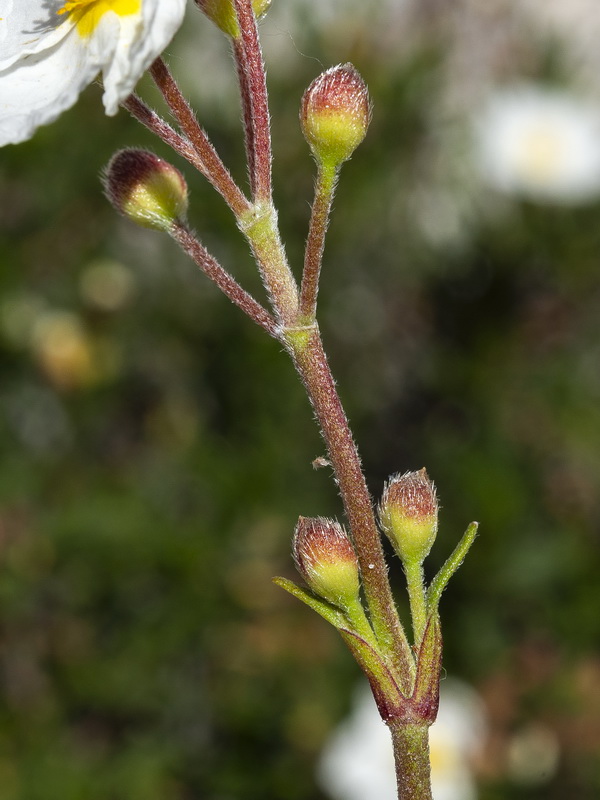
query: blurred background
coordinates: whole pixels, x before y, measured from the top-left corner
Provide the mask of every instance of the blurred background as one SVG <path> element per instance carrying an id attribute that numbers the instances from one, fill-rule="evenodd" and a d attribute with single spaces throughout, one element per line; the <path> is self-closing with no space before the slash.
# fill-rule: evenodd
<path id="1" fill-rule="evenodd" d="M 359 672 L 332 628 L 270 583 L 273 575 L 293 576 L 289 542 L 298 515 L 343 515 L 328 469 L 310 468 L 324 450 L 302 389 L 281 349 L 226 301 L 167 238 L 118 218 L 102 195 L 98 172 L 120 146 L 145 146 L 170 159 L 169 151 L 125 115 L 104 117 L 98 87 L 92 85 L 75 108 L 27 143 L 0 152 L 0 796 L 5 800 L 317 800 L 327 796 L 314 775 L 320 752 L 350 708 Z M 327 246 L 320 305 L 323 335 L 376 499 L 390 473 L 426 467 L 437 485 L 442 506 L 439 538 L 428 563 L 431 576 L 473 518 L 481 522 L 481 536 L 442 600 L 446 671 L 471 686 L 482 705 L 486 732 L 469 767 L 480 800 L 598 798 L 600 791 L 600 101 L 600 10 L 595 0 L 276 0 L 262 27 L 272 105 L 276 198 L 288 254 L 299 269 L 315 172 L 296 119 L 303 90 L 323 68 L 351 60 L 369 83 L 375 114 L 368 138 L 344 169 Z M 224 39 L 190 3 L 187 20 L 166 57 L 227 163 L 242 182 L 245 170 L 234 74 Z M 173 156 L 191 186 L 190 218 L 206 245 L 249 290 L 263 296 L 250 259 L 224 204 L 189 166 Z M 390 569 L 404 611 L 401 569 Z M 148 102 L 161 106 L 150 84 L 139 87 Z"/>

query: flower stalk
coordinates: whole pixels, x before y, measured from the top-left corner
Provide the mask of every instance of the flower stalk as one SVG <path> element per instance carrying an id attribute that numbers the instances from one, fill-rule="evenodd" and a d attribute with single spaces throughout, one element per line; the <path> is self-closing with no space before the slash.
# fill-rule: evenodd
<path id="1" fill-rule="evenodd" d="M 187 139 L 198 156 L 201 172 L 225 200 L 235 215 L 239 217 L 249 211 L 251 205 L 231 176 L 202 127 L 199 124 L 193 111 L 177 85 L 163 59 L 158 57 L 150 67 L 150 74 L 164 98 Z"/>
<path id="2" fill-rule="evenodd" d="M 388 724 L 391 732 L 396 768 L 397 788 L 399 800 L 432 800 L 430 774 L 429 729 L 427 725 L 419 724 L 404 724 L 393 721 Z"/>
<path id="3" fill-rule="evenodd" d="M 316 312 L 320 273 L 325 245 L 325 240 L 339 171 L 329 165 L 320 165 L 318 169 L 315 187 L 315 197 L 312 208 L 306 247 L 300 298 L 300 311 L 301 317 L 308 324 L 316 319 Z"/>
<path id="4" fill-rule="evenodd" d="M 259 39 L 256 19 L 251 0 L 232 0 L 240 31 L 240 35 L 233 50 L 239 74 L 243 76 L 240 82 L 246 133 L 246 142 L 252 194 L 255 201 L 263 203 L 270 203 L 272 194 L 271 167 L 272 158 L 270 124 L 265 68 Z"/>

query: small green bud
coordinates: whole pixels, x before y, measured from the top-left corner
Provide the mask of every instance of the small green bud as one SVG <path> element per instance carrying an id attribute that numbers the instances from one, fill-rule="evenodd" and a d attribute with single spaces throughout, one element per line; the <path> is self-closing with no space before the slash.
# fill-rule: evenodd
<path id="1" fill-rule="evenodd" d="M 293 556 L 298 570 L 310 588 L 318 595 L 341 608 L 347 608 L 357 601 L 359 593 L 359 574 L 357 558 L 353 547 L 343 527 L 335 521 L 320 517 L 316 518 L 300 517 L 295 530 L 293 542 Z"/>
<path id="2" fill-rule="evenodd" d="M 427 476 L 426 469 L 393 476 L 385 486 L 379 511 L 381 525 L 398 555 L 404 563 L 422 563 L 430 551 L 437 534 L 438 504 L 434 485 Z"/>
<path id="3" fill-rule="evenodd" d="M 366 85 L 352 64 L 348 63 L 330 68 L 313 81 L 304 94 L 301 105 L 300 119 L 303 133 L 317 161 L 327 166 L 335 168 L 348 159 L 366 136 L 371 117 L 371 105 Z"/>
<path id="4" fill-rule="evenodd" d="M 205 15 L 227 35 L 234 39 L 240 38 L 240 29 L 237 20 L 233 0 L 195 0 L 196 4 Z M 256 18 L 259 19 L 267 12 L 272 0 L 252 0 L 252 7 Z"/>
<path id="5" fill-rule="evenodd" d="M 118 211 L 141 226 L 168 232 L 174 223 L 185 216 L 188 204 L 187 186 L 181 173 L 172 165 L 150 152 L 136 149 L 125 149 L 116 153 L 108 164 L 103 176 L 105 192 L 109 200 Z"/>

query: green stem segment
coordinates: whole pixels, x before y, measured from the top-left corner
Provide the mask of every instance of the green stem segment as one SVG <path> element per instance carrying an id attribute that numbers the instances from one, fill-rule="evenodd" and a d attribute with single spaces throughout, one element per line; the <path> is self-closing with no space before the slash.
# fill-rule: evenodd
<path id="1" fill-rule="evenodd" d="M 397 780 L 398 800 L 432 800 L 430 769 L 429 738 L 429 729 L 428 725 L 404 724 L 399 724 L 391 720 L 389 725 L 392 736 Z"/>
<path id="2" fill-rule="evenodd" d="M 407 583 L 414 637 L 414 642 L 415 648 L 419 647 L 422 640 L 427 622 L 427 612 L 426 595 L 424 585 L 424 576 L 422 563 L 417 561 L 405 561 L 404 567 Z"/>

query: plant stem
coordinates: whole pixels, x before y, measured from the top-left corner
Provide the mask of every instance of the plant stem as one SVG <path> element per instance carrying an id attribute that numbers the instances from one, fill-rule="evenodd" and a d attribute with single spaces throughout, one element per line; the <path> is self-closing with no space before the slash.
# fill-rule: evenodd
<path id="1" fill-rule="evenodd" d="M 170 233 L 182 248 L 209 278 L 214 281 L 224 294 L 256 323 L 262 327 L 273 337 L 277 337 L 278 327 L 276 321 L 267 310 L 262 307 L 257 301 L 238 284 L 235 280 L 208 252 L 187 227 L 179 222 L 172 226 Z"/>
<path id="2" fill-rule="evenodd" d="M 196 119 L 195 115 L 169 71 L 164 61 L 160 57 L 153 62 L 150 68 L 150 72 L 154 81 L 161 92 L 183 132 L 200 157 L 201 166 L 200 170 L 226 201 L 234 213 L 238 217 L 247 212 L 251 206 L 249 202 L 237 185 L 214 148 L 207 135 Z"/>
<path id="3" fill-rule="evenodd" d="M 337 180 L 337 170 L 319 163 L 315 189 L 315 196 L 313 204 L 305 254 L 304 268 L 301 289 L 300 311 L 303 318 L 308 322 L 312 321 L 315 317 L 320 273 L 326 233 Z"/>
<path id="4" fill-rule="evenodd" d="M 392 720 L 389 724 L 392 737 L 397 780 L 398 800 L 432 800 L 430 759 L 429 750 L 429 726 L 420 724 L 400 724 Z"/>
<path id="5" fill-rule="evenodd" d="M 232 39 L 232 52 L 237 72 L 241 104 L 244 129 L 244 141 L 247 161 L 248 175 L 252 192 L 254 195 L 256 189 L 255 182 L 255 154 L 254 125 L 252 113 L 252 105 L 251 96 L 248 79 L 245 69 L 245 59 L 241 37 L 237 39 Z"/>
<path id="6" fill-rule="evenodd" d="M 264 206 L 258 205 L 247 214 L 238 219 L 238 226 L 247 238 L 258 266 L 261 277 L 267 290 L 278 321 L 284 326 L 294 325 L 298 317 L 299 297 L 297 284 L 289 266 L 280 236 L 277 223 L 277 214 L 271 203 Z"/>
<path id="7" fill-rule="evenodd" d="M 241 34 L 238 44 L 234 49 L 234 56 L 238 64 L 238 73 L 242 72 L 244 76 L 242 87 L 242 101 L 245 105 L 244 110 L 244 117 L 247 128 L 246 140 L 247 146 L 251 148 L 251 153 L 248 159 L 253 197 L 258 202 L 270 202 L 272 189 L 271 182 L 271 164 L 272 156 L 269 111 L 265 69 L 259 40 L 256 20 L 251 0 L 233 0 L 235 11 Z"/>
<path id="8" fill-rule="evenodd" d="M 136 95 L 132 94 L 122 104 L 130 113 L 131 115 L 168 145 L 176 152 L 191 163 L 196 169 L 208 179 L 209 177 L 205 164 L 189 140 L 174 130 L 169 124 L 150 108 Z"/>
<path id="9" fill-rule="evenodd" d="M 339 487 L 355 545 L 371 620 L 376 636 L 404 691 L 409 691 L 415 668 L 414 661 L 392 597 L 378 529 L 376 524 L 371 500 L 362 471 L 359 456 L 323 349 L 318 326 L 314 323 L 306 327 L 285 329 L 283 335 L 312 404 L 324 438 Z"/>
<path id="10" fill-rule="evenodd" d="M 404 570 L 406 576 L 412 622 L 413 623 L 414 643 L 415 648 L 419 648 L 427 622 L 427 608 L 424 584 L 423 564 L 418 562 L 407 560 L 404 564 Z"/>

